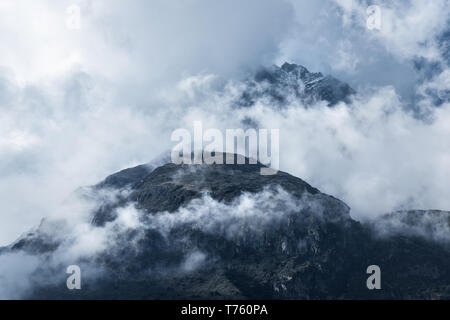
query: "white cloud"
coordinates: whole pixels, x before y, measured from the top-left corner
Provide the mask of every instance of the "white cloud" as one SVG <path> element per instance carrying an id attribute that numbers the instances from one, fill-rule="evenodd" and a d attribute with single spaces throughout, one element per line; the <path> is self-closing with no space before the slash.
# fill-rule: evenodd
<path id="1" fill-rule="evenodd" d="M 445 30 L 450 11 L 447 0 L 429 1 L 412 0 L 414 1 L 400 1 L 396 2 L 386 1 L 380 1 L 379 6 L 381 10 L 381 29 L 377 32 L 371 34 L 382 43 L 388 50 L 402 58 L 410 58 L 419 56 L 434 60 L 440 60 L 440 55 L 438 41 L 437 37 Z M 368 5 L 364 2 L 353 5 L 352 9 L 362 13 Z M 352 14 L 346 7 L 345 14 Z"/>
<path id="2" fill-rule="evenodd" d="M 196 247 L 195 241 L 186 246 L 186 235 L 171 232 L 180 228 L 197 231 L 208 234 L 220 235 L 230 240 L 250 236 L 255 239 L 261 236 L 269 229 L 286 223 L 289 216 L 298 215 L 299 219 L 309 219 L 308 212 L 321 220 L 325 213 L 323 204 L 330 199 L 321 195 L 313 195 L 306 193 L 299 199 L 294 197 L 279 187 L 274 187 L 255 194 L 245 193 L 228 204 L 216 201 L 206 194 L 174 212 L 165 212 L 151 213 L 140 211 L 131 202 L 128 206 L 117 208 L 117 218 L 101 227 L 91 225 L 88 219 L 72 218 L 63 220 L 44 220 L 39 227 L 33 230 L 33 237 L 37 236 L 41 239 L 50 239 L 58 244 L 56 250 L 39 255 L 33 253 L 27 254 L 21 251 L 8 252 L 0 255 L 0 299 L 22 298 L 37 287 L 47 284 L 64 284 L 64 270 L 69 265 L 81 265 L 83 282 L 94 281 L 97 277 L 106 275 L 102 261 L 102 257 L 123 259 L 124 248 L 128 253 L 135 248 L 137 253 L 143 250 L 151 256 L 152 251 L 147 248 L 142 248 L 140 241 L 153 232 L 162 236 L 169 244 L 166 248 L 155 242 L 155 250 L 173 250 L 183 259 L 178 263 L 170 259 L 157 261 L 157 268 L 146 270 L 149 275 L 156 271 L 160 277 L 170 271 L 171 275 L 178 272 L 191 272 L 216 259 L 213 252 L 203 252 Z M 104 190 L 93 198 L 106 198 L 109 203 L 113 202 L 118 192 Z M 88 202 L 78 209 L 85 212 L 84 218 L 91 212 L 93 203 Z M 27 233 L 23 239 L 31 239 Z M 78 199 L 79 204 L 83 203 L 83 199 Z M 336 211 L 331 214 L 336 217 Z M 125 260 L 123 267 L 127 267 Z"/>
<path id="3" fill-rule="evenodd" d="M 201 100 L 194 106 L 190 106 L 184 118 L 186 128 L 190 128 L 194 120 L 203 120 L 204 129 L 215 128 L 222 130 L 242 127 L 241 119 L 248 118 L 255 120 L 260 128 L 280 128 L 280 156 L 281 170 L 286 171 L 305 180 L 322 191 L 340 198 L 350 205 L 353 217 L 359 219 L 375 216 L 398 209 L 450 209 L 450 203 L 446 195 L 450 192 L 449 177 L 450 149 L 445 142 L 450 138 L 450 104 L 444 103 L 438 108 L 434 107 L 432 101 L 428 98 L 422 99 L 423 109 L 429 111 L 429 117 L 424 120 L 417 117 L 401 100 L 393 87 L 381 87 L 361 92 L 355 96 L 351 104 L 342 103 L 333 108 L 328 108 L 324 102 L 308 108 L 297 103 L 293 103 L 280 110 L 269 105 L 263 99 L 250 109 L 229 109 L 229 103 L 239 95 L 239 89 L 229 89 L 228 95 L 219 99 L 213 91 L 209 97 L 204 92 Z M 439 83 L 444 83 L 446 73 L 442 73 Z"/>
<path id="4" fill-rule="evenodd" d="M 358 216 L 371 215 L 404 206 L 448 209 L 448 149 L 442 141 L 448 140 L 448 105 L 432 111 L 434 122 L 425 124 L 402 110 L 405 106 L 398 96 L 415 85 L 415 75 L 408 66 L 408 60 L 416 55 L 437 57 L 435 37 L 441 32 L 448 13 L 443 1 L 424 2 L 411 1 L 409 5 L 379 3 L 385 13 L 386 29 L 376 33 L 365 29 L 365 2 L 296 1 L 290 3 L 277 1 L 223 2 L 198 1 L 152 2 L 137 1 L 126 5 L 118 1 L 79 1 L 82 12 L 82 28 L 78 31 L 65 28 L 66 10 L 71 1 L 12 1 L 2 1 L 0 8 L 3 18 L 0 24 L 0 59 L 2 66 L 0 80 L 0 215 L 0 243 L 7 244 L 23 231 L 38 223 L 43 216 L 72 216 L 79 209 L 61 209 L 59 203 L 78 187 L 95 183 L 114 171 L 148 161 L 171 147 L 170 134 L 175 128 L 192 126 L 194 120 L 200 119 L 209 126 L 223 129 L 242 127 L 240 120 L 246 116 L 254 118 L 264 127 L 281 129 L 281 158 L 283 169 L 348 202 Z M 229 82 L 224 93 L 219 90 L 225 81 L 246 69 L 278 59 L 302 63 L 313 71 L 332 71 L 355 83 L 362 83 L 372 91 L 360 90 L 360 97 L 351 105 L 329 109 L 322 106 L 305 110 L 294 104 L 281 113 L 260 104 L 249 110 L 230 110 L 229 104 L 241 88 L 235 81 Z M 444 95 L 449 71 L 445 71 L 437 78 L 421 85 L 419 91 L 431 87 Z M 422 109 L 429 110 L 429 100 L 421 101 Z"/>
<path id="5" fill-rule="evenodd" d="M 70 215 L 70 212 L 57 212 L 58 203 L 79 186 L 94 183 L 116 170 L 148 161 L 170 147 L 170 135 L 184 104 L 177 100 L 173 88 L 183 77 L 203 72 L 233 75 L 271 60 L 278 50 L 278 42 L 291 26 L 292 18 L 289 4 L 277 1 L 188 1 L 135 1 L 125 4 L 121 1 L 76 1 L 81 10 L 81 30 L 72 30 L 66 27 L 67 9 L 74 1 L 19 1 L 5 0 L 0 5 L 0 35 L 2 39 L 0 46 L 0 199 L 2 205 L 0 243 L 6 244 L 47 215 Z"/>
<path id="6" fill-rule="evenodd" d="M 2 254 L 0 257 L 0 300 L 9 299 L 20 299 L 24 293 L 29 292 L 33 284 L 32 274 L 39 265 L 39 257 L 31 256 L 21 252 L 13 253 Z"/>

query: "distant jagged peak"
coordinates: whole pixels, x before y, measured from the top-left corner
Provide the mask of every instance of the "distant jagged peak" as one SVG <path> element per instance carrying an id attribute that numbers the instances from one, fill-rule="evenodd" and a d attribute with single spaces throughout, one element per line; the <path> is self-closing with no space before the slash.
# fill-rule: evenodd
<path id="1" fill-rule="evenodd" d="M 344 102 L 349 103 L 351 95 L 356 92 L 349 85 L 331 76 L 325 76 L 320 72 L 311 72 L 304 66 L 292 63 L 285 62 L 281 66 L 273 65 L 270 67 L 263 67 L 255 73 L 253 77 L 247 81 L 247 87 L 244 91 L 238 103 L 240 107 L 249 107 L 256 103 L 259 99 L 268 98 L 270 103 L 277 107 L 281 107 L 292 101 L 292 98 L 301 102 L 305 105 L 310 105 L 319 101 L 327 101 L 330 108 L 340 102 Z"/>
<path id="2" fill-rule="evenodd" d="M 323 74 L 320 72 L 311 72 L 305 67 L 304 66 L 286 62 L 281 66 L 281 70 L 288 73 L 293 75 L 302 80 L 305 82 L 311 81 L 313 79 L 323 78 Z"/>

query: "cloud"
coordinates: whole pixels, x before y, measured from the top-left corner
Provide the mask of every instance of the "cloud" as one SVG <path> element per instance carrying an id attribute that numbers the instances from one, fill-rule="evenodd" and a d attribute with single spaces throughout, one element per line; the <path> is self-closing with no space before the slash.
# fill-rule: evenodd
<path id="1" fill-rule="evenodd" d="M 289 3 L 277 1 L 200 1 L 135 1 L 125 4 L 121 1 L 76 1 L 81 10 L 81 30 L 66 29 L 67 9 L 74 1 L 55 2 L 46 0 L 32 2 L 20 0 L 1 2 L 0 9 L 3 18 L 0 24 L 0 35 L 4 40 L 0 45 L 0 193 L 2 228 L 0 234 L 0 244 L 7 244 L 25 230 L 38 223 L 43 216 L 63 215 L 70 216 L 72 212 L 59 212 L 58 203 L 80 186 L 96 183 L 112 172 L 134 165 L 147 162 L 170 147 L 170 132 L 178 126 L 177 116 L 185 105 L 175 98 L 179 94 L 172 88 L 183 78 L 203 72 L 220 75 L 226 78 L 271 61 L 278 51 L 278 42 L 288 32 L 293 20 Z"/>
<path id="2" fill-rule="evenodd" d="M 100 229 L 89 224 L 93 208 L 118 197 L 115 192 L 104 192 L 87 202 L 71 195 L 78 187 L 95 184 L 113 172 L 149 161 L 172 147 L 171 134 L 175 128 L 192 128 L 194 121 L 201 120 L 206 128 L 242 128 L 244 119 L 261 128 L 280 128 L 280 168 L 345 201 L 352 208 L 351 215 L 358 219 L 371 219 L 398 209 L 450 209 L 450 148 L 447 142 L 450 137 L 449 73 L 447 56 L 449 10 L 447 1 L 374 1 L 382 10 L 381 30 L 368 30 L 365 25 L 367 1 L 277 1 L 273 0 L 227 1 L 190 0 L 186 1 L 75 1 L 81 10 L 81 30 L 66 29 L 67 9 L 74 1 L 42 1 L 7 0 L 0 2 L 0 161 L 0 245 L 6 245 L 47 217 L 39 230 L 63 242 L 45 264 L 40 258 L 23 253 L 0 255 L 0 297 L 18 298 L 36 283 L 50 280 L 48 273 L 87 257 L 98 256 L 117 246 L 118 236 L 138 231 L 128 245 L 135 249 L 143 230 L 153 228 L 163 234 L 178 226 L 189 224 L 204 231 L 231 237 L 241 230 L 243 223 L 256 234 L 284 216 L 271 214 L 281 202 L 287 214 L 304 207 L 306 202 L 294 200 L 281 191 L 274 195 L 268 191 L 255 195 L 243 195 L 231 207 L 217 202 L 206 195 L 173 214 L 161 213 L 143 221 L 142 214 L 132 206 L 121 208 L 115 221 Z M 260 66 L 287 61 L 304 64 L 309 70 L 329 73 L 350 83 L 358 92 L 351 103 L 342 103 L 331 109 L 320 103 L 306 108 L 293 100 L 280 111 L 263 99 L 250 108 L 236 109 L 233 103 L 246 88 L 241 79 Z M 197 248 L 191 248 L 174 268 L 188 272 L 207 264 L 213 258 Z M 103 271 L 81 261 L 85 275 L 94 278 Z M 438 237 L 446 232 L 437 230 Z M 320 206 L 313 209 L 320 214 Z"/>
<path id="3" fill-rule="evenodd" d="M 173 146 L 170 137 L 172 130 L 180 127 L 191 128 L 195 120 L 202 120 L 205 129 L 218 128 L 224 132 L 228 128 L 242 128 L 244 119 L 252 119 L 261 128 L 280 128 L 280 169 L 304 179 L 322 191 L 340 198 L 350 205 L 354 217 L 360 219 L 399 209 L 449 209 L 450 204 L 447 200 L 450 150 L 442 143 L 449 135 L 449 105 L 444 102 L 437 110 L 430 98 L 425 96 L 421 103 L 428 114 L 425 122 L 405 107 L 394 88 L 386 87 L 360 92 L 350 104 L 340 104 L 330 110 L 323 102 L 306 109 L 294 101 L 281 110 L 271 107 L 264 98 L 251 108 L 235 109 L 232 104 L 243 89 L 242 84 L 231 81 L 222 86 L 215 86 L 216 77 L 209 74 L 202 74 L 181 81 L 166 103 L 167 108 L 152 115 L 121 108 L 108 99 L 85 111 L 59 114 L 56 101 L 46 105 L 51 116 L 41 115 L 18 117 L 14 110 L 2 109 L 4 124 L 11 123 L 10 128 L 16 130 L 27 130 L 25 137 L 35 137 L 18 149 L 6 149 L 1 162 L 3 179 L 0 184 L 3 196 L 3 213 L 8 232 L 3 233 L 5 244 L 38 222 L 43 216 L 70 218 L 82 212 L 77 205 L 61 207 L 60 203 L 77 187 L 96 183 L 113 171 L 145 162 Z M 438 80 L 431 80 L 423 84 L 442 92 L 447 73 L 443 72 Z M 93 88 L 82 94 L 86 106 L 97 99 Z M 42 93 L 44 102 L 51 99 Z M 14 213 L 15 219 L 9 218 Z"/>
<path id="4" fill-rule="evenodd" d="M 450 14 L 447 1 L 441 0 L 430 2 L 426 2 L 418 0 L 408 1 L 377 1 L 374 3 L 366 1 L 344 0 L 337 0 L 337 4 L 341 9 L 343 13 L 343 20 L 348 26 L 356 28 L 365 28 L 366 24 L 366 10 L 369 5 L 378 5 L 381 13 L 381 20 L 380 29 L 376 32 L 366 31 L 366 34 L 373 40 L 379 41 L 386 49 L 386 50 L 403 59 L 410 59 L 414 57 L 423 57 L 432 60 L 441 60 L 441 54 L 439 47 L 438 36 L 445 31 Z"/>
<path id="5" fill-rule="evenodd" d="M 404 103 L 394 88 L 390 86 L 375 88 L 359 92 L 349 104 L 342 103 L 333 108 L 328 108 L 324 102 L 306 108 L 295 100 L 281 109 L 273 107 L 263 98 L 251 108 L 236 109 L 229 106 L 240 96 L 241 86 L 229 84 L 226 88 L 226 94 L 218 95 L 205 87 L 200 98 L 187 105 L 184 121 L 186 128 L 191 128 L 194 120 L 202 120 L 204 129 L 217 128 L 224 132 L 228 128 L 238 128 L 243 126 L 242 120 L 251 119 L 260 128 L 280 128 L 280 155 L 281 169 L 304 179 L 322 191 L 340 198 L 350 205 L 354 218 L 361 219 L 400 209 L 449 209 L 450 205 L 445 194 L 450 192 L 448 183 L 450 150 L 443 142 L 449 138 L 450 105 L 444 100 L 437 109 L 431 96 L 424 96 L 418 106 L 426 116 L 421 118 Z M 443 71 L 438 78 L 422 83 L 424 87 L 434 88 L 443 95 L 447 72 Z"/>
<path id="6" fill-rule="evenodd" d="M 140 87 L 157 82 L 173 80 L 184 74 L 203 71 L 231 74 L 272 59 L 277 52 L 278 42 L 289 29 L 293 20 L 289 2 L 268 0 L 256 1 L 220 1 L 212 2 L 203 0 L 181 1 L 148 1 L 136 0 L 125 5 L 122 1 L 75 1 L 81 12 L 81 29 L 77 30 L 66 29 L 66 21 L 69 17 L 66 10 L 74 1 L 64 0 L 57 3 L 47 0 L 30 3 L 24 0 L 4 2 L 0 7 L 3 16 L 0 33 L 5 40 L 0 56 L 5 66 L 13 70 L 22 81 L 40 80 L 66 72 L 74 65 L 79 65 L 90 74 L 103 77 L 125 86 L 128 80 L 134 84 L 126 87 L 130 90 L 144 80 Z"/>
<path id="7" fill-rule="evenodd" d="M 9 82 L 5 84 L 0 100 L 5 102 L 0 108 L 0 184 L 2 209 L 0 215 L 4 229 L 1 234 L 0 243 L 10 242 L 19 234 L 37 223 L 42 217 L 51 215 L 69 216 L 76 213 L 59 211 L 59 202 L 63 201 L 78 187 L 96 183 L 112 172 L 134 164 L 144 163 L 156 156 L 168 147 L 170 136 L 169 129 L 164 128 L 167 112 L 147 114 L 117 103 L 109 94 L 110 90 L 86 74 L 76 71 L 57 79 L 44 86 L 31 85 L 23 86 Z"/>
<path id="8" fill-rule="evenodd" d="M 406 236 L 411 236 L 423 238 L 427 240 L 431 240 L 443 244 L 448 245 L 450 240 L 449 212 L 425 210 L 426 211 L 403 211 L 387 214 L 371 221 L 371 225 L 377 236 L 385 238 L 399 235 Z"/>
<path id="9" fill-rule="evenodd" d="M 188 226 L 194 230 L 198 230 L 208 233 L 222 236 L 229 240 L 241 236 L 247 232 L 257 235 L 262 234 L 270 228 L 277 224 L 281 223 L 287 216 L 301 212 L 312 212 L 317 217 L 323 219 L 325 208 L 319 204 L 322 197 L 305 194 L 303 198 L 297 199 L 279 187 L 275 190 L 266 188 L 264 191 L 256 194 L 250 194 L 246 193 L 235 200 L 232 204 L 228 204 L 216 201 L 207 194 L 200 199 L 192 200 L 186 207 L 182 207 L 174 213 L 165 212 L 147 216 L 145 222 L 149 227 L 154 228 L 168 237 L 171 230 L 184 226 Z"/>
<path id="10" fill-rule="evenodd" d="M 279 64 L 285 61 L 296 62 L 307 66 L 310 70 L 330 73 L 347 82 L 354 88 L 358 90 L 365 87 L 393 85 L 402 98 L 409 100 L 415 93 L 415 86 L 419 78 L 414 69 L 413 61 L 418 58 L 444 63 L 445 59 L 442 44 L 446 42 L 442 37 L 448 29 L 450 15 L 447 0 L 428 2 L 420 1 L 394 1 L 335 0 L 322 0 L 320 1 L 291 1 L 296 17 L 296 27 L 292 29 L 290 37 L 283 39 L 279 56 L 277 60 Z M 381 10 L 381 30 L 370 30 L 366 27 L 367 11 L 368 5 L 378 5 Z"/>
<path id="11" fill-rule="evenodd" d="M 170 136 L 173 130 L 180 127 L 190 128 L 195 120 L 202 120 L 206 127 L 225 129 L 242 127 L 242 119 L 252 119 L 262 128 L 280 128 L 282 169 L 303 178 L 323 191 L 341 198 L 351 205 L 355 217 L 371 216 L 399 208 L 434 208 L 447 209 L 449 149 L 441 142 L 448 139 L 448 101 L 445 85 L 448 81 L 448 70 L 444 65 L 438 73 L 424 79 L 411 64 L 416 57 L 441 60 L 438 39 L 444 30 L 448 13 L 442 0 L 429 3 L 415 1 L 392 4 L 380 2 L 386 28 L 378 32 L 365 29 L 365 1 L 303 1 L 287 2 L 269 1 L 229 2 L 192 1 L 188 2 L 138 1 L 125 5 L 118 1 L 80 1 L 82 29 L 77 31 L 65 28 L 66 9 L 71 2 L 52 2 L 4 1 L 0 6 L 2 14 L 0 56 L 3 66 L 0 72 L 0 181 L 1 222 L 0 243 L 9 244 L 22 232 L 37 224 L 43 216 L 71 217 L 84 211 L 75 206 L 61 210 L 61 204 L 75 188 L 96 183 L 112 172 L 148 161 L 172 147 Z M 359 94 L 353 103 L 330 109 L 320 104 L 308 109 L 293 103 L 280 112 L 261 102 L 249 109 L 234 109 L 231 104 L 243 89 L 240 75 L 261 65 L 285 59 L 305 64 L 308 68 L 340 76 L 358 86 Z M 404 93 L 423 95 L 417 105 L 428 121 L 419 120 L 406 109 L 410 107 L 403 99 Z M 435 109 L 435 97 L 440 98 L 439 109 Z"/>
<path id="12" fill-rule="evenodd" d="M 21 252 L 17 253 L 8 253 L 0 255 L 0 300 L 9 299 L 20 299 L 23 293 L 31 289 L 33 284 L 31 278 L 33 271 L 35 271 L 39 264 L 39 258 Z"/>

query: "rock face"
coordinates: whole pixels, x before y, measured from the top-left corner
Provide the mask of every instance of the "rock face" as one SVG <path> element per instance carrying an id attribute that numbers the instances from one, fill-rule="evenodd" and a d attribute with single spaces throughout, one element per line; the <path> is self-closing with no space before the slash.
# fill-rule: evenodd
<path id="1" fill-rule="evenodd" d="M 347 205 L 340 200 L 324 194 L 300 179 L 283 172 L 267 176 L 260 175 L 260 165 L 175 165 L 170 163 L 157 167 L 146 165 L 125 170 L 110 176 L 90 190 L 92 194 L 118 191 L 119 195 L 105 202 L 93 212 L 92 223 L 97 230 L 112 230 L 109 247 L 75 263 L 102 271 L 91 277 L 84 278 L 82 290 L 69 291 L 66 287 L 64 275 L 60 281 L 38 283 L 26 298 L 53 299 L 114 298 L 131 299 L 232 299 L 237 298 L 266 299 L 431 298 L 450 298 L 450 252 L 445 236 L 438 239 L 429 236 L 436 224 L 449 221 L 450 213 L 413 211 L 393 213 L 369 224 L 362 224 L 352 219 Z M 52 230 L 58 229 L 44 223 L 3 251 L 10 252 L 25 251 L 29 254 L 51 258 L 64 244 L 64 237 L 52 237 Z M 125 229 L 113 224 L 122 218 L 120 211 L 131 206 L 139 211 L 139 223 Z M 368 265 L 378 265 L 381 269 L 381 290 L 368 290 L 366 285 Z M 429 222 L 424 228 L 430 233 L 408 232 L 409 228 L 420 225 L 425 220 Z M 383 233 L 385 225 L 396 226 Z M 431 221 L 425 215 L 430 215 L 436 219 Z M 45 265 L 39 272 L 45 272 Z"/>
<path id="2" fill-rule="evenodd" d="M 321 72 L 315 73 L 309 72 L 306 68 L 300 65 L 285 63 L 281 67 L 273 66 L 270 68 L 264 68 L 255 74 L 253 79 L 247 80 L 247 88 L 242 95 L 238 105 L 245 107 L 253 105 L 255 101 L 264 97 L 268 98 L 271 104 L 281 107 L 293 99 L 298 100 L 306 105 L 322 100 L 328 102 L 328 106 L 333 106 L 339 102 L 349 102 L 350 96 L 356 92 L 347 84 L 342 82 L 331 76 L 323 76 Z"/>

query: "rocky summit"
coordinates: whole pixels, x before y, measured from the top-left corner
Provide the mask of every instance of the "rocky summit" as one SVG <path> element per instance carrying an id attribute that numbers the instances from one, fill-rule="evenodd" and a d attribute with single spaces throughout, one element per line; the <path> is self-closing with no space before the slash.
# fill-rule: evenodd
<path id="1" fill-rule="evenodd" d="M 298 101 L 307 106 L 316 102 L 325 101 L 330 108 L 340 102 L 349 102 L 351 97 L 356 92 L 349 85 L 329 75 L 325 76 L 319 72 L 311 72 L 303 66 L 286 62 L 280 67 L 275 65 L 269 68 L 262 68 L 252 77 L 246 81 L 246 88 L 237 104 L 242 107 L 252 106 L 257 100 L 265 98 L 273 106 L 282 107 L 288 103 Z"/>
<path id="2" fill-rule="evenodd" d="M 259 174 L 260 164 L 250 164 L 239 165 L 177 165 L 170 163 L 159 165 L 144 165 L 124 170 L 110 176 L 95 186 L 85 189 L 82 196 L 98 200 L 99 204 L 92 212 L 91 229 L 96 232 L 108 234 L 106 247 L 99 251 L 81 255 L 72 263 L 80 265 L 83 275 L 82 290 L 67 290 L 63 261 L 58 265 L 58 255 L 70 249 L 77 240 L 66 235 L 60 226 L 44 221 L 39 228 L 26 234 L 9 247 L 2 249 L 1 254 L 25 253 L 39 258 L 42 263 L 35 271 L 32 289 L 27 292 L 25 298 L 48 299 L 279 299 L 385 299 L 450 298 L 450 252 L 446 233 L 434 238 L 434 230 L 447 231 L 450 213 L 441 211 L 406 211 L 391 213 L 369 223 L 361 223 L 352 219 L 349 208 L 344 202 L 323 193 L 306 182 L 285 172 L 264 176 Z M 369 276 L 366 271 L 369 265 L 378 265 L 381 271 L 381 290 L 368 290 L 366 283 Z M 59 273 L 63 275 L 56 280 L 41 279 Z M 128 212 L 135 212 L 134 220 L 129 218 Z M 75 236 L 82 238 L 88 236 L 82 233 Z"/>
<path id="3" fill-rule="evenodd" d="M 317 189 L 301 179 L 281 171 L 271 175 L 260 175 L 263 165 L 245 160 L 245 164 L 211 164 L 176 165 L 164 157 L 157 161 L 117 172 L 95 185 L 77 190 L 75 208 L 87 210 L 87 219 L 80 221 L 72 219 L 58 221 L 44 219 L 38 227 L 26 233 L 9 246 L 0 248 L 0 258 L 7 259 L 17 256 L 28 261 L 28 273 L 21 283 L 21 298 L 37 299 L 416 299 L 420 298 L 433 299 L 450 298 L 450 212 L 434 210 L 414 210 L 389 213 L 369 221 L 360 222 L 352 218 L 350 207 L 342 201 Z M 301 65 L 285 63 L 280 67 L 263 68 L 245 82 L 244 89 L 235 106 L 239 108 L 249 107 L 262 100 L 277 108 L 283 108 L 286 104 L 299 102 L 306 107 L 313 103 L 325 103 L 329 107 L 350 100 L 354 89 L 333 77 L 311 72 Z M 68 290 L 66 268 L 70 265 L 80 266 L 82 290 Z M 378 288 L 370 287 L 370 270 L 378 266 L 380 275 Z"/>

